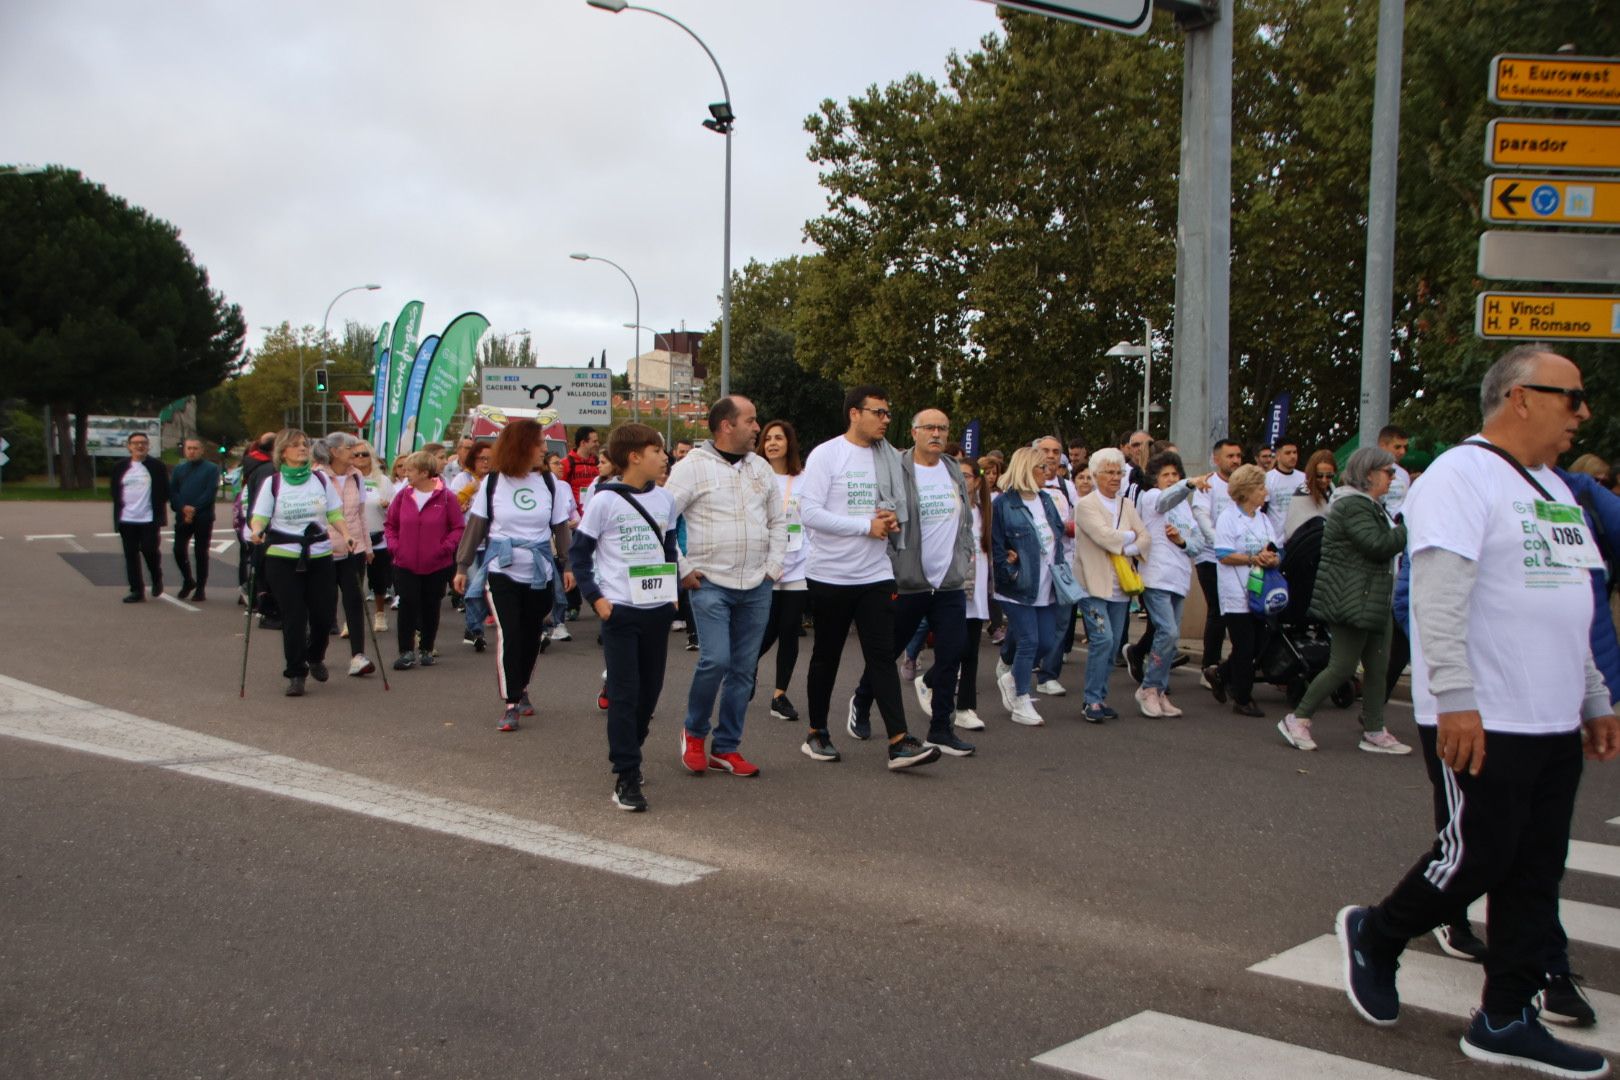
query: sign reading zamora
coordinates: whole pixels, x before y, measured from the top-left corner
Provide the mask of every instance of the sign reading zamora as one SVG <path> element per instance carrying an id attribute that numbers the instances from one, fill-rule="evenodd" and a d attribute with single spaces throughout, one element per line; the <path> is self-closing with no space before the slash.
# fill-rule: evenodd
<path id="1" fill-rule="evenodd" d="M 1478 296 L 1476 314 L 1476 335 L 1487 340 L 1525 340 L 1620 341 L 1620 296 L 1555 293 L 1484 292 Z"/>
<path id="2" fill-rule="evenodd" d="M 1489 99 L 1492 103 L 1549 107 L 1620 107 L 1620 59 L 1615 58 L 1505 54 L 1494 57 L 1491 67 Z"/>

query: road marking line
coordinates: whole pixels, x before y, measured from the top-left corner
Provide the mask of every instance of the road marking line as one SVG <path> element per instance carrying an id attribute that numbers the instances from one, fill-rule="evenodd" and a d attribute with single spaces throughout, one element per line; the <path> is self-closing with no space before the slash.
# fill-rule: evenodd
<path id="1" fill-rule="evenodd" d="M 120 535 L 115 532 L 109 532 L 107 533 L 98 533 L 92 534 L 96 538 L 116 538 Z"/>
<path id="2" fill-rule="evenodd" d="M 29 542 L 41 540 L 71 540 L 75 538 L 73 534 L 38 534 L 34 535 L 26 535 L 24 540 Z"/>
<path id="3" fill-rule="evenodd" d="M 1225 1080 L 1240 1076 L 1248 1080 L 1293 1080 L 1307 1076 L 1315 1080 L 1417 1080 L 1415 1075 L 1304 1047 L 1148 1010 L 1033 1058 L 1035 1063 L 1098 1080 L 1163 1080 L 1166 1076 L 1184 1080 Z"/>
<path id="4" fill-rule="evenodd" d="M 73 550 L 79 553 L 87 553 L 87 549 L 78 542 L 75 538 L 68 537 L 65 542 Z"/>
<path id="5" fill-rule="evenodd" d="M 0 675 L 0 734 L 218 781 L 664 885 L 689 885 L 716 871 L 716 867 L 606 841 L 504 813 L 421 793 L 111 709 Z"/>
<path id="6" fill-rule="evenodd" d="M 1480 966 L 1409 949 L 1401 954 L 1398 987 L 1402 1007 L 1426 1009 L 1466 1020 L 1479 1004 L 1484 975 Z M 1335 936 L 1329 933 L 1248 968 L 1253 972 L 1343 992 L 1343 962 L 1339 944 Z M 1609 1053 L 1620 1053 L 1620 1029 L 1612 1026 L 1581 1029 L 1560 1026 L 1557 1031 L 1558 1038 Z M 1620 1015 L 1620 995 L 1582 987 L 1599 1016 Z"/>
<path id="7" fill-rule="evenodd" d="M 1560 919 L 1569 939 L 1610 948 L 1620 949 L 1620 909 L 1600 905 L 1561 899 L 1559 910 Z M 1468 912 L 1470 919 L 1483 925 L 1486 921 L 1487 901 L 1483 898 L 1471 905 Z"/>
<path id="8" fill-rule="evenodd" d="M 1608 845 L 1583 841 L 1571 840 L 1565 866 L 1567 870 L 1576 870 L 1613 877 L 1620 877 L 1620 846 Z"/>
<path id="9" fill-rule="evenodd" d="M 185 610 L 195 613 L 201 610 L 192 605 L 188 604 L 165 592 L 159 598 Z"/>

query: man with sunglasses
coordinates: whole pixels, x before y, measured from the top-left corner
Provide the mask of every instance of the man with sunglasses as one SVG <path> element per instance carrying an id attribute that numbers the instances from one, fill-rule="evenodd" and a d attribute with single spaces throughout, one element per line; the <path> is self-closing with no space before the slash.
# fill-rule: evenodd
<path id="1" fill-rule="evenodd" d="M 1394 425 L 1387 425 L 1379 431 L 1377 446 L 1391 453 L 1396 459 L 1395 474 L 1389 489 L 1382 502 L 1392 519 L 1401 512 L 1403 503 L 1411 486 L 1410 473 L 1399 465 L 1408 450 L 1409 437 L 1403 429 Z"/>
<path id="2" fill-rule="evenodd" d="M 1428 933 L 1483 895 L 1489 898 L 1483 1001 L 1460 1043 L 1464 1053 L 1477 1060 L 1519 1065 L 1567 1077 L 1606 1076 L 1609 1066 L 1603 1055 L 1556 1040 L 1540 1023 L 1552 943 L 1557 941 L 1557 902 L 1583 757 L 1607 762 L 1620 753 L 1620 726 L 1587 639 L 1593 608 L 1588 555 L 1595 547 L 1570 490 L 1552 467 L 1589 415 L 1578 367 L 1545 344 L 1512 348 L 1491 366 L 1481 383 L 1482 432 L 1440 456 L 1413 487 L 1404 509 L 1412 564 L 1410 613 L 1414 709 L 1441 827 L 1433 845 L 1379 905 L 1341 909 L 1337 921 L 1348 995 L 1360 1016 L 1382 1027 L 1397 1021 L 1397 958 L 1410 940 Z"/>

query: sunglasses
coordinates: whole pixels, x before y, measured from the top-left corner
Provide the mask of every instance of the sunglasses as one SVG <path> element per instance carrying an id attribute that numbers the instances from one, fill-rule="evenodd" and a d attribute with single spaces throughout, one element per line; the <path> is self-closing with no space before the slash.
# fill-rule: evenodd
<path id="1" fill-rule="evenodd" d="M 1572 388 L 1533 384 L 1518 384 L 1521 388 L 1542 393 L 1565 395 L 1570 412 L 1577 412 L 1590 400 L 1584 388 Z"/>
<path id="2" fill-rule="evenodd" d="M 1336 472 L 1324 472 L 1318 471 L 1316 474 L 1316 478 L 1321 479 L 1330 480 L 1336 478 Z"/>
<path id="3" fill-rule="evenodd" d="M 372 453 L 365 451 L 355 451 L 352 456 L 368 458 L 372 457 Z"/>

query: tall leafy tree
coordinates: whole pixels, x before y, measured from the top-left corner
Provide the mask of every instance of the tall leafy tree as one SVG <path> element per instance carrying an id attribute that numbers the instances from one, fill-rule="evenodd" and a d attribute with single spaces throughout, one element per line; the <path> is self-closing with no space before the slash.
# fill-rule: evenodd
<path id="1" fill-rule="evenodd" d="M 72 460 L 60 470 L 64 487 L 87 486 L 92 475 L 85 440 L 86 417 L 93 412 L 136 405 L 156 405 L 217 386 L 238 368 L 245 329 L 239 308 L 210 287 L 208 275 L 180 240 L 178 230 L 71 170 L 54 168 L 42 174 L 0 178 L 0 369 L 8 392 L 50 407 L 60 446 L 72 446 Z M 65 437 L 69 413 L 79 417 L 71 442 Z"/>
<path id="2" fill-rule="evenodd" d="M 310 427 L 320 434 L 319 396 L 313 393 L 313 373 L 317 367 L 326 367 L 331 381 L 329 403 L 339 389 L 370 389 L 376 327 L 346 321 L 341 338 L 328 338 L 323 345 L 318 329 L 309 325 L 295 329 L 286 321 L 269 329 L 259 348 L 248 353 L 247 370 L 231 383 L 238 401 L 243 422 L 252 435 L 297 423 L 296 408 L 300 370 L 303 374 Z M 335 430 L 350 426 L 346 413 L 340 422 L 334 410 L 330 426 Z"/>

